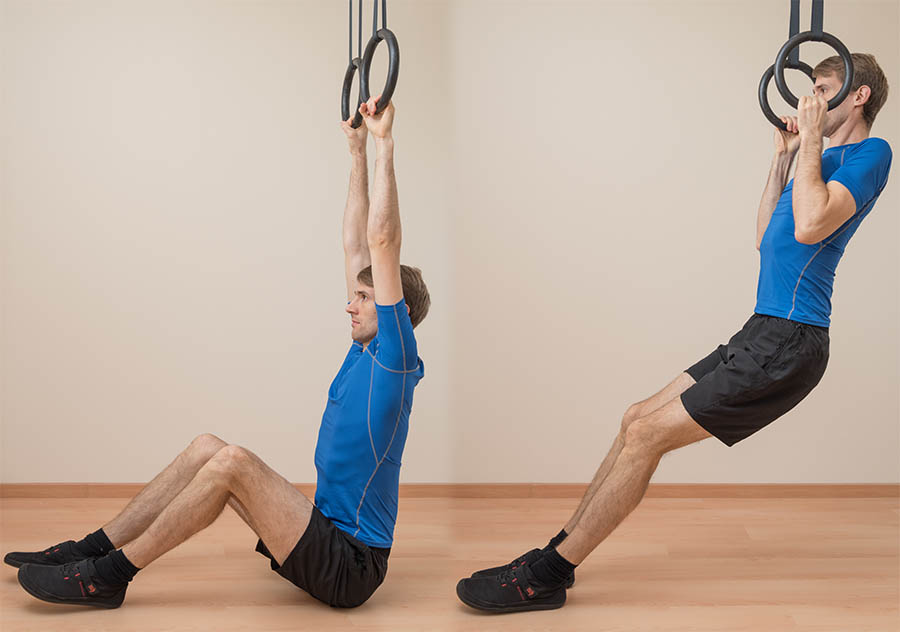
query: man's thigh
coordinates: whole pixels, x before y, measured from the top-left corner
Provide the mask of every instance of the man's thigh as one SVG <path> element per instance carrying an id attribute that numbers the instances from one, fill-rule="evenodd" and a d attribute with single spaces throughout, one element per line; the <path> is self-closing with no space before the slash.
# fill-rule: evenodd
<path id="1" fill-rule="evenodd" d="M 682 372 L 673 380 L 658 392 L 648 398 L 637 403 L 635 412 L 637 417 L 643 417 L 657 410 L 674 399 L 678 397 L 696 382 L 687 372 Z"/>
<path id="2" fill-rule="evenodd" d="M 294 548 L 306 529 L 313 509 L 313 503 L 289 482 L 250 451 L 246 450 L 249 460 L 235 484 L 234 497 L 229 503 L 257 534 L 278 564 L 282 564 Z"/>

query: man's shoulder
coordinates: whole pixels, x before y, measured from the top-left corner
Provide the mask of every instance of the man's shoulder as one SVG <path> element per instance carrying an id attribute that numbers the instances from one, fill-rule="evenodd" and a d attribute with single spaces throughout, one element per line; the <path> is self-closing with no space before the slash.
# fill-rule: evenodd
<path id="1" fill-rule="evenodd" d="M 853 154 L 865 155 L 871 159 L 876 160 L 891 159 L 892 155 L 892 150 L 888 141 L 880 137 L 873 136 L 865 139 L 855 144 L 848 148 Z"/>

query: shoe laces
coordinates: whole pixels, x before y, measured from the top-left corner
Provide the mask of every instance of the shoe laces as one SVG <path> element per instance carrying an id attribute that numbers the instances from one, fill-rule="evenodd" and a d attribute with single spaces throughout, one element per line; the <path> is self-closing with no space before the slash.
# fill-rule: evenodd
<path id="1" fill-rule="evenodd" d="M 82 578 L 81 570 L 78 567 L 81 562 L 69 562 L 59 566 L 58 568 L 60 573 L 64 579 L 77 578 Z"/>
<path id="2" fill-rule="evenodd" d="M 498 581 L 503 585 L 506 585 L 512 583 L 517 583 L 518 579 L 515 573 L 515 569 L 509 569 L 502 572 L 497 576 Z"/>

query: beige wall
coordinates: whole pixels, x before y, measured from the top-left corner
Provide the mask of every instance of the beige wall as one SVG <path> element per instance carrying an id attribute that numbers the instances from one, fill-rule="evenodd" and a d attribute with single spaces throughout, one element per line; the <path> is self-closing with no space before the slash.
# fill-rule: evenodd
<path id="1" fill-rule="evenodd" d="M 349 160 L 336 122 L 340 80 L 346 63 L 346 5 L 342 2 L 57 2 L 0 0 L 0 169 L 2 481 L 141 481 L 150 476 L 193 436 L 206 430 L 253 449 L 291 480 L 314 481 L 312 454 L 326 389 L 349 342 L 343 295 L 339 228 Z M 392 2 L 389 20 L 402 45 L 403 61 L 397 100 L 397 168 L 404 225 L 404 260 L 423 267 L 433 295 L 433 311 L 417 332 L 427 374 L 417 391 L 403 474 L 405 482 L 582 481 L 591 477 L 630 402 L 648 395 L 740 327 L 753 309 L 758 256 L 753 246 L 755 213 L 771 153 L 771 131 L 755 102 L 756 81 L 784 39 L 788 2 Z M 831 365 L 819 389 L 776 425 L 730 450 L 710 440 L 664 459 L 656 480 L 686 482 L 895 482 L 900 480 L 898 185 L 892 181 L 848 248 L 835 288 Z M 852 49 L 876 53 L 895 89 L 873 132 L 900 148 L 899 3 L 830 1 L 824 24 Z M 828 52 L 810 44 L 801 55 L 811 63 Z"/>

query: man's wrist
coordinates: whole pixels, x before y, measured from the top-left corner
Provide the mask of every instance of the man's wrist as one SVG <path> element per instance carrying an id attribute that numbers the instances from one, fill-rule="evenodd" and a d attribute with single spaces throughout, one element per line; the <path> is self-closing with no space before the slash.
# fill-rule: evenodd
<path id="1" fill-rule="evenodd" d="M 818 147 L 820 150 L 823 145 L 823 138 L 821 133 L 806 132 L 800 131 L 800 147 Z"/>
<path id="2" fill-rule="evenodd" d="M 799 148 L 799 144 L 796 148 L 789 150 L 776 150 L 773 157 L 773 162 L 778 163 L 788 163 L 792 162 Z"/>
<path id="3" fill-rule="evenodd" d="M 392 150 L 394 143 L 392 136 L 388 135 L 383 137 L 375 137 L 375 143 L 376 147 L 379 151 L 384 150 Z"/>

